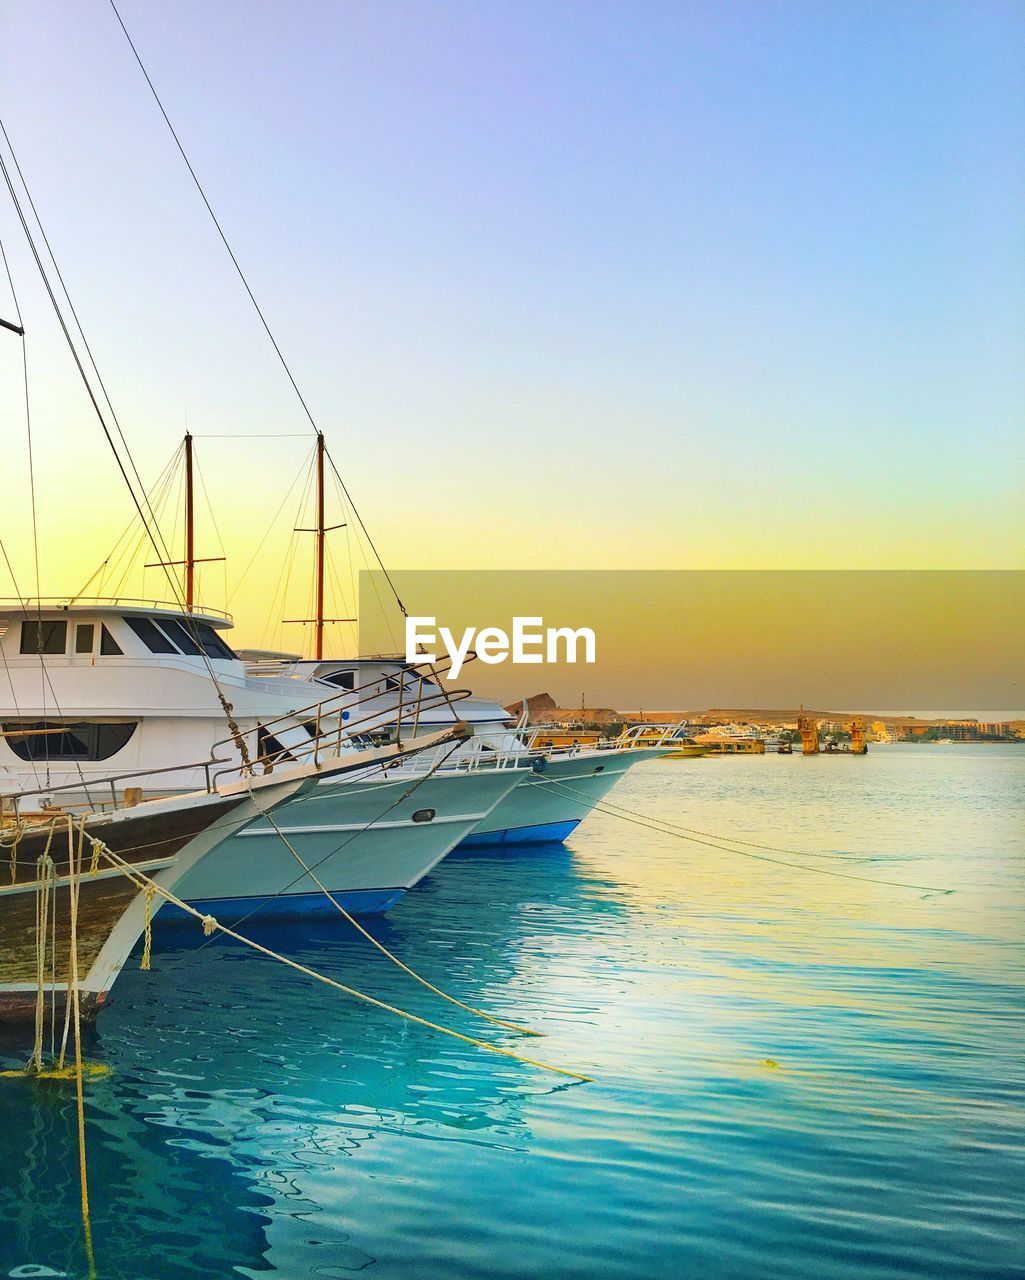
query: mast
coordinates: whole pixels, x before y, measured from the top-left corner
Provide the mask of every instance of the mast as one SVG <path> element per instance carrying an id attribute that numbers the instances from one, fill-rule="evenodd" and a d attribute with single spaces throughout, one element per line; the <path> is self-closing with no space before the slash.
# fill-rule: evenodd
<path id="1" fill-rule="evenodd" d="M 185 440 L 185 558 L 184 562 L 185 574 L 185 588 L 186 608 L 189 613 L 193 612 L 194 600 L 195 562 L 194 549 L 194 503 L 193 480 L 193 441 L 190 433 L 186 431 Z"/>
<path id="2" fill-rule="evenodd" d="M 284 623 L 314 624 L 315 629 L 314 656 L 319 662 L 324 656 L 324 629 L 326 623 L 345 622 L 354 622 L 355 618 L 325 618 L 325 594 L 326 533 L 346 527 L 344 523 L 327 526 L 325 522 L 325 468 L 326 450 L 324 434 L 318 431 L 316 449 L 316 524 L 310 528 L 297 526 L 295 532 L 315 533 L 314 582 L 315 617 L 311 619 L 283 619 Z"/>
<path id="3" fill-rule="evenodd" d="M 195 603 L 195 570 L 197 564 L 223 561 L 224 557 L 195 557 L 195 520 L 193 438 L 187 431 L 184 440 L 185 502 L 185 532 L 184 559 L 180 561 L 159 561 L 146 564 L 147 568 L 160 567 L 164 568 L 183 567 L 185 611 L 192 614 Z"/>
<path id="4" fill-rule="evenodd" d="M 317 468 L 317 515 L 316 538 L 316 583 L 315 658 L 320 661 L 323 657 L 324 613 L 325 521 L 324 469 L 324 434 L 318 431 L 316 452 Z"/>

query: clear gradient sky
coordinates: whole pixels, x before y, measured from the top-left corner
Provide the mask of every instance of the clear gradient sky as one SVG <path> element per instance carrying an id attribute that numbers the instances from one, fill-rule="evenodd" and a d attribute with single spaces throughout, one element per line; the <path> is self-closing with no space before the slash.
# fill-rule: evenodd
<path id="1" fill-rule="evenodd" d="M 122 13 L 388 562 L 401 568 L 1018 567 L 1022 562 L 1025 137 L 1024 9 L 1016 3 L 431 3 L 122 2 Z M 195 433 L 309 432 L 104 0 L 0 4 L 0 107 L 128 434 L 147 475 L 160 469 L 188 422 Z M 44 593 L 80 586 L 131 512 L 47 310 L 5 197 L 0 220 L 29 329 Z M 239 572 L 310 442 L 301 439 L 201 444 L 233 572 Z M 7 478 L 3 532 L 24 588 L 34 577 L 25 498 L 19 347 L 0 334 L 0 413 Z M 246 640 L 260 638 L 260 583 L 235 598 Z M 0 316 L 12 310 L 0 279 Z"/>

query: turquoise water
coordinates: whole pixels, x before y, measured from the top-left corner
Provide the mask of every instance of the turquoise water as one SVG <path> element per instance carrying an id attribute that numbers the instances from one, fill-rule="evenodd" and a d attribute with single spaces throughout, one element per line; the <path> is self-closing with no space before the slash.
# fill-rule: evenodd
<path id="1" fill-rule="evenodd" d="M 549 1277 L 553 1280 L 665 1280 L 747 1277 L 1010 1277 L 1023 1275 L 1025 956 L 1025 748 L 916 746 L 879 749 L 865 759 L 776 756 L 638 764 L 610 799 L 699 829 L 825 855 L 798 860 L 858 876 L 956 888 L 950 896 L 834 878 L 737 856 L 595 815 L 562 847 L 455 855 L 374 930 L 406 961 L 465 1000 L 543 1030 L 544 1040 L 498 1033 L 499 1042 L 594 1075 L 596 1083 L 578 1086 L 403 1022 L 228 945 L 186 946 L 166 936 L 151 973 L 127 971 L 86 1048 L 113 1071 L 87 1087 L 89 1166 L 98 1274 L 105 1280 L 274 1275 L 300 1280 L 369 1275 L 381 1280 Z M 83 1277 L 73 1096 L 68 1087 L 0 1080 L 0 1277 L 34 1265 Z M 414 984 L 339 923 L 299 936 L 280 929 L 258 935 L 344 982 L 475 1035 L 488 1029 Z M 0 1045 L 5 1067 L 24 1058 L 26 1045 L 7 1037 Z"/>

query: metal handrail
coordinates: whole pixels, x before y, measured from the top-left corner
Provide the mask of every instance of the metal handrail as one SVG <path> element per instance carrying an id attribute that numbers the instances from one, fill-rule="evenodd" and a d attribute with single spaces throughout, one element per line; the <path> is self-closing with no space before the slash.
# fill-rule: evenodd
<path id="1" fill-rule="evenodd" d="M 84 607 L 141 608 L 158 610 L 189 616 L 189 612 L 180 603 L 157 599 L 147 599 L 118 596 L 113 597 L 63 595 L 59 596 L 11 597 L 0 599 L 0 610 L 17 608 L 27 610 L 33 607 L 46 609 L 65 610 L 80 606 Z M 200 617 L 209 616 L 233 623 L 233 615 L 223 610 L 203 606 L 193 610 L 191 615 Z"/>
<path id="2" fill-rule="evenodd" d="M 380 712 L 370 713 L 354 721 L 343 721 L 337 711 L 327 713 L 337 718 L 337 724 L 325 730 L 323 726 L 323 704 L 315 704 L 321 709 L 316 716 L 309 741 L 301 744 L 289 744 L 284 748 L 293 763 L 319 762 L 320 754 L 330 744 L 332 754 L 339 755 L 347 744 L 357 751 L 362 748 L 356 739 L 364 737 L 373 729 L 387 729 L 394 721 L 382 720 Z M 442 692 L 422 701 L 422 708 L 427 709 L 470 697 L 468 689 L 447 694 Z M 281 759 L 282 750 L 272 750 L 250 758 L 250 770 L 261 764 L 266 771 Z M 310 731 L 309 721 L 303 721 L 303 710 L 266 724 L 278 724 L 285 719 L 289 728 L 297 728 L 297 722 Z M 241 732 L 243 738 L 266 728 L 265 723 Z M 219 742 L 214 746 L 238 745 L 233 737 Z M 400 729 L 394 743 L 401 748 L 402 738 Z M 239 766 L 234 766 L 220 772 L 230 772 Z M 221 773 L 213 775 L 215 782 Z"/>
<path id="3" fill-rule="evenodd" d="M 687 720 L 672 722 L 641 722 L 625 727 L 618 737 L 607 741 L 618 747 L 624 747 L 636 744 L 653 747 L 660 747 L 681 739 L 690 736 L 690 726 Z M 654 735 L 654 741 L 640 741 L 648 735 Z"/>
<path id="4" fill-rule="evenodd" d="M 77 782 L 37 788 L 6 794 L 0 793 L 0 815 L 4 810 L 5 805 L 9 800 L 17 818 L 20 803 L 33 796 L 50 796 L 66 792 L 84 792 L 92 804 L 89 787 L 109 787 L 114 807 L 118 805 L 117 786 L 132 778 L 159 776 L 164 774 L 203 770 L 207 792 L 212 793 L 216 786 L 215 778 L 221 775 L 211 773 L 214 766 L 223 764 L 230 765 L 231 761 L 212 758 L 207 760 L 181 765 L 157 767 L 131 771 L 94 779 L 80 778 Z"/>
<path id="5" fill-rule="evenodd" d="M 397 741 L 401 746 L 402 720 L 384 719 L 380 709 L 350 721 L 342 717 L 346 704 L 358 702 L 360 693 L 373 689 L 379 691 L 382 677 L 378 675 L 366 683 L 294 709 L 243 731 L 241 737 L 263 732 L 275 738 L 275 728 L 296 728 L 297 722 L 308 729 L 311 719 L 314 725 L 309 744 L 286 748 L 295 762 L 311 756 L 317 763 L 322 744 L 332 741 L 336 754 L 342 750 L 343 739 L 352 743 L 353 738 L 374 728 L 383 728 L 392 723 L 396 723 Z M 400 681 L 400 708 L 402 703 L 402 691 L 408 686 L 404 676 L 426 666 L 430 674 L 415 674 L 417 686 L 416 706 L 412 714 L 414 733 L 424 710 L 461 701 L 471 696 L 471 690 L 446 690 L 440 687 L 426 698 L 423 693 L 424 687 L 437 681 L 452 665 L 450 660 L 447 665 L 427 662 L 407 665 L 397 674 Z M 280 752 L 273 751 L 250 758 L 250 766 L 271 765 L 280 757 Z M 239 746 L 235 735 L 231 734 L 214 743 L 210 751 L 215 752 L 221 747 Z M 323 727 L 324 715 L 337 720 L 326 732 Z"/>

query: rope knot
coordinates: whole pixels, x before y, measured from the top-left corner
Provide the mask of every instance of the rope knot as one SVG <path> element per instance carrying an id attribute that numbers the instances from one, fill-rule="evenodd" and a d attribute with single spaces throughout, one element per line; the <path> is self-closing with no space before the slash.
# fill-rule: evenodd
<path id="1" fill-rule="evenodd" d="M 157 887 L 151 883 L 144 888 L 145 904 L 144 943 L 140 969 L 148 972 L 151 968 L 152 920 L 152 903 Z"/>

